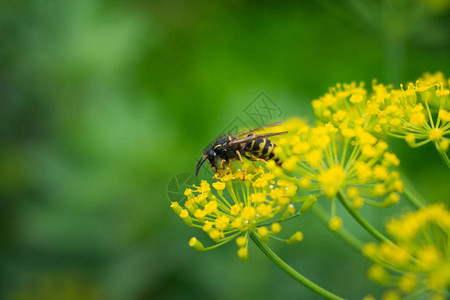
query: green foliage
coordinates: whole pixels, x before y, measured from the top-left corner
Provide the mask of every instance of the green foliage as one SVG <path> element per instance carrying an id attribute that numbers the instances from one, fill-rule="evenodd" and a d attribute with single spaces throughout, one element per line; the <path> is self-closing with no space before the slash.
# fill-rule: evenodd
<path id="1" fill-rule="evenodd" d="M 339 1 L 334 8 L 318 3 L 289 2 L 278 6 L 264 1 L 203 2 L 77 1 L 32 0 L 27 2 L 3 1 L 0 5 L 0 24 L 2 40 L 0 47 L 0 298 L 23 299 L 61 299 L 63 294 L 71 294 L 74 299 L 227 299 L 250 298 L 268 299 L 301 297 L 309 300 L 319 296 L 299 288 L 256 253 L 246 264 L 230 253 L 228 245 L 207 254 L 191 251 L 185 242 L 191 236 L 168 207 L 167 184 L 178 173 L 194 171 L 195 161 L 202 149 L 237 116 L 244 116 L 243 109 L 263 90 L 286 114 L 313 119 L 309 102 L 337 82 L 368 80 L 375 77 L 384 82 L 396 84 L 417 78 L 425 71 L 450 71 L 449 11 L 435 3 L 429 10 L 426 1 L 416 1 L 418 22 L 401 22 L 401 14 L 385 14 L 378 9 L 351 5 L 352 1 Z M 299 245 L 280 250 L 280 256 L 295 252 L 305 274 L 347 298 L 360 297 L 364 292 L 379 293 L 378 287 L 362 281 L 361 276 L 370 264 L 361 258 L 354 259 L 352 251 L 306 213 L 299 225 L 307 238 Z M 431 146 L 417 149 L 409 157 L 400 142 L 394 152 L 399 154 L 404 171 L 411 173 L 417 189 L 434 199 L 450 199 L 448 187 L 435 185 L 436 179 L 448 183 L 448 172 Z M 377 226 L 384 222 L 377 211 L 364 208 L 366 216 Z M 412 30 L 394 30 L 402 37 L 394 39 L 386 34 L 399 24 Z M 431 159 L 424 162 L 416 158 L 426 155 Z M 357 1 L 368 5 L 373 1 Z"/>

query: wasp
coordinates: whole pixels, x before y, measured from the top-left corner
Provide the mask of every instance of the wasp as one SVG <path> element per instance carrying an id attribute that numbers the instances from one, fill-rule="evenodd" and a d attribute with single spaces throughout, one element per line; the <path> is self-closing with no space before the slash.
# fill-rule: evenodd
<path id="1" fill-rule="evenodd" d="M 255 134 L 254 132 L 261 129 L 280 125 L 282 123 L 274 123 L 263 126 L 235 135 L 228 135 L 220 137 L 207 148 L 206 148 L 196 167 L 196 177 L 204 162 L 207 161 L 214 172 L 221 170 L 232 163 L 237 160 L 241 162 L 243 174 L 243 181 L 245 178 L 245 171 L 243 157 L 251 161 L 260 161 L 265 162 L 270 159 L 274 160 L 277 165 L 281 165 L 280 159 L 275 155 L 274 150 L 277 146 L 267 138 L 287 133 L 287 131 L 262 134 Z"/>

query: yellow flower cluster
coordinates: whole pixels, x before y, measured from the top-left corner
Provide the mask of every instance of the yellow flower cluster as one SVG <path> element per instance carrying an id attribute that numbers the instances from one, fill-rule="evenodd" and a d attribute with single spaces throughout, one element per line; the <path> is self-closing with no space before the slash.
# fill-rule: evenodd
<path id="1" fill-rule="evenodd" d="M 297 186 L 287 181 L 275 179 L 274 174 L 267 172 L 261 167 L 246 169 L 245 180 L 241 170 L 233 172 L 229 169 L 220 172 L 215 175 L 216 182 L 210 184 L 202 179 L 200 186 L 186 189 L 185 194 L 187 199 L 183 205 L 173 201 L 171 206 L 184 222 L 190 226 L 201 228 L 217 245 L 205 249 L 200 241 L 195 238 L 190 239 L 189 245 L 199 251 L 209 250 L 237 238 L 236 242 L 239 248 L 238 256 L 245 261 L 248 257 L 248 237 L 250 232 L 255 231 L 263 241 L 267 241 L 270 235 L 278 234 L 282 228 L 279 222 L 291 217 L 303 213 L 306 201 L 298 212 L 292 203 L 296 199 Z M 285 242 L 292 244 L 302 239 L 302 234 L 298 232 Z"/>
<path id="2" fill-rule="evenodd" d="M 450 138 L 450 99 L 449 80 L 441 73 L 432 74 L 426 73 L 414 83 L 410 83 L 398 89 L 373 82 L 371 91 L 367 91 L 363 83 L 339 84 L 330 89 L 328 93 L 312 102 L 313 109 L 318 120 L 324 123 L 330 123 L 340 128 L 356 128 L 361 127 L 374 134 L 382 134 L 403 139 L 412 147 L 418 147 L 430 142 L 434 143 L 439 152 L 450 168 L 450 161 L 446 153 L 448 151 Z"/>
<path id="3" fill-rule="evenodd" d="M 282 168 L 276 166 L 272 161 L 266 165 L 275 174 L 279 177 L 299 185 L 302 192 L 319 196 L 324 195 L 329 199 L 333 199 L 340 192 L 351 200 L 354 208 L 358 209 L 365 203 L 380 207 L 387 207 L 397 203 L 400 199 L 399 193 L 403 193 L 403 185 L 399 178 L 399 173 L 391 170 L 393 166 L 399 166 L 399 160 L 394 154 L 387 151 L 388 145 L 360 127 L 355 129 L 349 128 L 342 129 L 329 124 L 311 127 L 298 120 L 291 120 L 284 125 L 289 132 L 287 135 L 278 138 L 276 142 L 278 146 L 277 153 L 283 161 Z M 334 220 L 333 224 L 340 224 L 339 220 Z M 341 227 L 337 225 L 332 227 Z"/>
<path id="4" fill-rule="evenodd" d="M 400 218 L 391 220 L 386 227 L 389 234 L 394 238 L 395 244 L 384 242 L 378 245 L 371 243 L 367 244 L 363 250 L 364 254 L 376 263 L 368 271 L 369 278 L 378 283 L 395 287 L 390 292 L 391 294 L 404 295 L 411 294 L 417 297 L 421 294 L 429 299 L 445 299 L 446 289 L 450 284 L 450 212 L 441 202 L 407 214 Z M 395 275 L 399 272 L 403 275 Z"/>

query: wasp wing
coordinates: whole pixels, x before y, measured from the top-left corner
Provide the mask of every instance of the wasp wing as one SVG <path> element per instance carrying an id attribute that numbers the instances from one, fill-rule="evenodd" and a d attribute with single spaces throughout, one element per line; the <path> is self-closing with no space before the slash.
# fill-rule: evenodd
<path id="1" fill-rule="evenodd" d="M 236 139 L 229 142 L 228 145 L 231 146 L 238 144 L 249 142 L 255 140 L 267 138 L 273 136 L 284 134 L 288 133 L 288 131 L 285 131 L 281 132 L 272 133 L 264 134 L 259 134 L 246 137 L 240 139 Z"/>
<path id="2" fill-rule="evenodd" d="M 272 127 L 279 126 L 283 124 L 283 122 L 275 122 L 277 123 L 273 123 L 261 126 L 244 132 L 238 134 L 235 136 L 240 136 L 248 134 L 253 132 L 259 130 L 266 128 Z"/>

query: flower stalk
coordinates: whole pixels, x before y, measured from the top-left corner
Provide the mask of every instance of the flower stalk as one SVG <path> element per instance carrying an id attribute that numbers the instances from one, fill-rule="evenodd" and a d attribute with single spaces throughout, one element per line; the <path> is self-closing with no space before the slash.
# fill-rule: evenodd
<path id="1" fill-rule="evenodd" d="M 350 232 L 343 227 L 336 231 L 334 231 L 338 236 L 340 238 L 349 245 L 357 252 L 360 253 L 362 250 L 364 245 L 362 241 L 361 241 Z M 328 227 L 329 217 L 322 206 L 318 203 L 316 203 L 311 209 L 311 210 L 319 219 L 322 223 Z"/>
<path id="2" fill-rule="evenodd" d="M 342 204 L 352 217 L 371 235 L 376 239 L 381 242 L 382 242 L 393 243 L 377 230 L 360 215 L 357 211 L 353 209 L 348 201 L 341 191 L 339 191 L 337 195 L 337 197 Z"/>
<path id="3" fill-rule="evenodd" d="M 253 230 L 250 234 L 251 238 L 254 242 L 265 255 L 281 269 L 287 274 L 295 280 L 300 283 L 307 288 L 327 298 L 328 299 L 340 300 L 344 299 L 340 297 L 319 286 L 302 275 L 295 270 L 291 267 L 272 251 L 272 249 L 266 245 Z"/>

